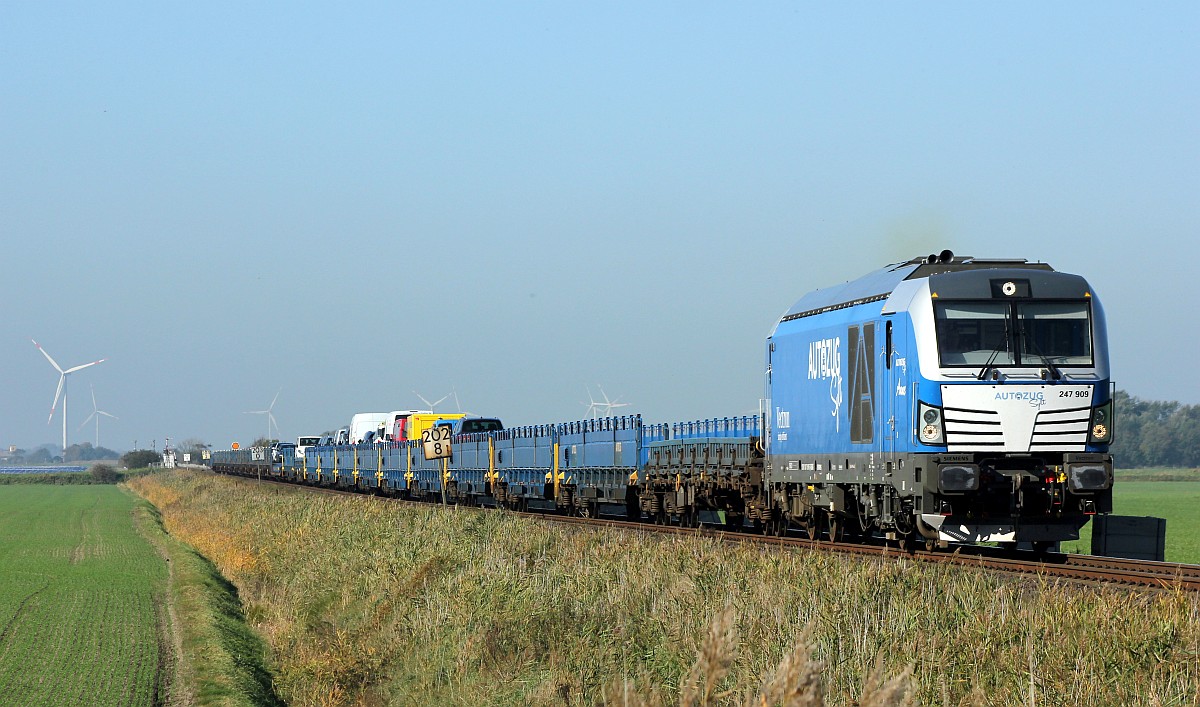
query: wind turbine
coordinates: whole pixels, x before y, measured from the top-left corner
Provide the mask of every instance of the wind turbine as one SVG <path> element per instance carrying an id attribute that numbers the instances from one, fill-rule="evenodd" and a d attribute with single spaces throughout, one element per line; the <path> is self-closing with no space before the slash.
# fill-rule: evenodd
<path id="1" fill-rule="evenodd" d="M 436 405 L 443 402 L 450 397 L 450 393 L 435 401 L 431 402 L 426 398 L 416 391 L 414 389 L 413 393 L 425 403 L 429 408 L 430 412 L 436 412 Z"/>
<path id="2" fill-rule="evenodd" d="M 586 404 L 586 409 L 585 415 L 595 420 L 598 416 L 598 404 L 595 400 L 590 390 L 590 386 L 584 386 L 588 394 L 589 401 L 587 404 L 581 402 L 580 404 Z"/>
<path id="3" fill-rule="evenodd" d="M 277 432 L 278 426 L 273 415 L 273 408 L 282 389 L 279 389 L 268 408 L 264 410 L 250 411 L 245 411 L 244 414 L 266 414 L 268 423 L 268 432 L 267 439 L 268 443 L 273 439 L 271 431 L 273 425 Z"/>
<path id="4" fill-rule="evenodd" d="M 610 400 L 601 385 L 596 384 L 604 401 L 597 401 L 593 397 L 589 387 L 586 388 L 589 396 L 588 414 L 592 415 L 592 420 L 600 416 L 611 416 L 614 408 L 623 407 L 630 405 L 629 403 L 623 403 L 616 401 L 620 398 Z"/>
<path id="5" fill-rule="evenodd" d="M 115 420 L 119 418 L 105 411 L 99 410 L 96 401 L 94 393 L 94 386 L 90 386 L 93 405 L 93 413 L 80 425 L 79 429 L 81 429 L 90 421 L 95 418 L 96 436 L 95 447 L 99 449 L 98 434 L 100 415 L 106 416 Z"/>
<path id="6" fill-rule="evenodd" d="M 50 423 L 56 410 L 58 400 L 61 396 L 63 402 L 62 419 L 63 426 L 62 443 L 64 458 L 67 448 L 67 412 L 68 408 L 67 387 L 67 376 L 85 368 L 104 362 L 107 359 L 102 359 L 63 370 L 56 362 L 36 341 L 31 339 L 34 344 L 60 375 L 58 385 L 47 424 Z"/>

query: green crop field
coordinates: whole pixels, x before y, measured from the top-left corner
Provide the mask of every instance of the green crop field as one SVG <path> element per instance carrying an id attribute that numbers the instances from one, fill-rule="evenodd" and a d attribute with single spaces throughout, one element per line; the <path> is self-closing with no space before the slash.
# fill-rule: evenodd
<path id="1" fill-rule="evenodd" d="M 1114 490 L 1113 514 L 1125 516 L 1153 516 L 1167 519 L 1165 561 L 1200 564 L 1200 481 L 1156 481 L 1124 480 L 1118 476 Z M 1089 553 L 1091 548 L 1091 528 L 1090 524 L 1082 530 L 1080 541 L 1063 543 L 1063 551 Z"/>
<path id="2" fill-rule="evenodd" d="M 166 563 L 136 530 L 133 515 L 137 498 L 114 486 L 53 486 L 17 485 L 0 487 L 0 696 L 23 705 L 150 705 L 163 703 L 170 652 L 162 643 L 165 630 Z"/>

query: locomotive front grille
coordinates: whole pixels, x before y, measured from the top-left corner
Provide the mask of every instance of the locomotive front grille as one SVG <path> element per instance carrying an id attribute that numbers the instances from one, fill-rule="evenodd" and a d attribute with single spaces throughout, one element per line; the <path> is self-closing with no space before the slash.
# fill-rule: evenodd
<path id="1" fill-rule="evenodd" d="M 959 409 L 946 407 L 944 414 L 947 449 L 952 452 L 967 451 L 986 451 L 1003 450 L 1005 446 L 1005 438 L 1000 415 L 996 411 Z"/>
<path id="2" fill-rule="evenodd" d="M 1091 408 L 1080 408 L 1071 410 L 1051 411 L 1038 412 L 1030 444 L 1030 451 L 1084 451 L 1086 443 L 1091 414 Z"/>
<path id="3" fill-rule="evenodd" d="M 1091 413 L 1090 399 L 1092 390 L 1086 386 L 944 385 L 942 389 L 945 442 L 949 452 L 993 452 L 1014 453 L 1047 452 L 1086 452 Z"/>

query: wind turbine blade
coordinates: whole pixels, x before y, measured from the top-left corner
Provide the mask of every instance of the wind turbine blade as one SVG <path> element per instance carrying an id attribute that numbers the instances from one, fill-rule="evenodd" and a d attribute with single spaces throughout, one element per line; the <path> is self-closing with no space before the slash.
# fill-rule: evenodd
<path id="1" fill-rule="evenodd" d="M 274 409 L 273 408 L 273 407 L 277 400 L 281 391 L 281 387 L 277 392 L 268 408 L 268 410 Z"/>
<path id="2" fill-rule="evenodd" d="M 429 406 L 432 411 L 433 404 L 427 399 L 419 393 L 414 390 L 412 392 L 428 406 Z"/>
<path id="3" fill-rule="evenodd" d="M 89 384 L 92 399 L 94 410 L 98 409 L 98 405 L 97 405 L 94 393 L 94 385 Z"/>
<path id="4" fill-rule="evenodd" d="M 52 403 L 52 407 L 47 422 L 49 424 L 56 410 L 57 403 L 62 392 L 65 380 L 65 373 L 60 373 L 60 378 L 54 399 Z"/>
<path id="5" fill-rule="evenodd" d="M 81 429 L 97 415 L 94 411 L 92 414 L 87 417 L 84 421 L 77 429 Z"/>
<path id="6" fill-rule="evenodd" d="M 38 349 L 46 358 L 58 372 L 63 373 L 63 370 L 56 362 L 36 341 L 31 339 L 32 342 Z"/>
<path id="7" fill-rule="evenodd" d="M 120 418 L 116 416 L 104 411 L 98 410 L 94 412 L 96 413 L 95 414 L 103 415 L 113 419 L 118 419 Z"/>
<path id="8" fill-rule="evenodd" d="M 80 370 L 88 367 L 96 365 L 105 361 L 107 359 L 101 359 L 96 361 L 77 366 L 64 371 L 64 374 L 69 374 Z"/>

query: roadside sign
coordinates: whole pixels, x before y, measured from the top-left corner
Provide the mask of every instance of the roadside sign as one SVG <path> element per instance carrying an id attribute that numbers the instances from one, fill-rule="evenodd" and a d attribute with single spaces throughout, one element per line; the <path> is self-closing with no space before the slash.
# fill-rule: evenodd
<path id="1" fill-rule="evenodd" d="M 442 425 L 437 425 L 422 432 L 422 439 L 424 455 L 427 460 L 449 458 L 451 454 L 451 427 Z"/>

